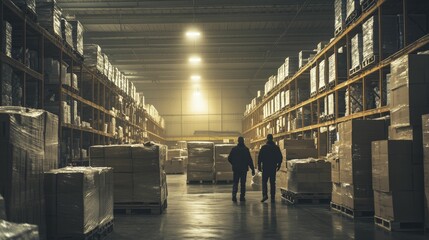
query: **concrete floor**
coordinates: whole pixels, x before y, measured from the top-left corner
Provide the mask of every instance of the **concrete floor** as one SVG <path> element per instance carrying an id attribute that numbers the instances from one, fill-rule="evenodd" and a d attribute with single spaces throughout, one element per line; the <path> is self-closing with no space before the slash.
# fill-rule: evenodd
<path id="1" fill-rule="evenodd" d="M 130 239 L 286 239 L 291 240 L 295 239 L 304 240 L 339 239 L 386 240 L 390 239 L 401 240 L 412 240 L 429 239 L 429 235 L 423 235 L 423 233 L 390 233 L 375 227 L 372 219 L 354 221 L 329 210 L 328 206 L 314 206 L 310 205 L 288 206 L 281 203 L 279 194 L 277 194 L 277 200 L 276 204 L 266 203 L 260 203 L 261 191 L 247 191 L 247 203 L 232 203 L 230 193 L 231 185 L 186 185 L 186 175 L 169 175 L 167 179 L 169 192 L 168 201 L 168 208 L 163 215 L 115 215 L 115 224 L 114 231 L 108 238 L 109 240 Z"/>

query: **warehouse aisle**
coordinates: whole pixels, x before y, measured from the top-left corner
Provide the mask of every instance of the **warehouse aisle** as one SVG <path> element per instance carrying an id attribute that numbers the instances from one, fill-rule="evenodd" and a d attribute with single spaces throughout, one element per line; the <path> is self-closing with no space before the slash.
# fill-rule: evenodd
<path id="1" fill-rule="evenodd" d="M 380 239 L 386 240 L 390 239 L 411 240 L 428 239 L 429 235 L 396 233 L 392 234 L 375 228 L 370 220 L 354 222 L 335 213 L 331 213 L 327 207 L 313 206 L 307 206 L 293 207 L 282 204 L 279 198 L 276 204 L 266 203 L 260 203 L 261 193 L 257 191 L 249 191 L 247 195 L 247 202 L 243 204 L 234 204 L 230 199 L 230 185 L 186 185 L 186 175 L 169 175 L 167 180 L 169 188 L 168 209 L 163 215 L 115 215 L 115 231 L 109 236 L 108 240 L 133 239 L 286 239 L 290 240 L 297 239 L 303 240 L 340 239 L 361 239 L 365 240 Z"/>

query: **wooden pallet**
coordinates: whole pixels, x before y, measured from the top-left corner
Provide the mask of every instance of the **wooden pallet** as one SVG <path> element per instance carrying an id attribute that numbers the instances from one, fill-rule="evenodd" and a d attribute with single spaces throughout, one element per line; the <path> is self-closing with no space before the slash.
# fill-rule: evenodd
<path id="1" fill-rule="evenodd" d="M 362 65 L 362 69 L 363 69 L 371 65 L 376 62 L 377 56 L 375 55 L 373 55 L 367 58 L 363 61 L 362 62 L 361 67 Z"/>
<path id="2" fill-rule="evenodd" d="M 162 204 L 157 202 L 147 203 L 115 203 L 114 206 L 114 213 L 117 214 L 135 215 L 140 214 L 147 214 L 158 215 L 162 213 L 167 207 L 167 200 L 165 200 Z"/>
<path id="3" fill-rule="evenodd" d="M 358 66 L 354 68 L 349 70 L 349 75 L 351 76 L 357 73 L 362 69 L 361 65 Z"/>
<path id="4" fill-rule="evenodd" d="M 110 221 L 104 224 L 98 228 L 98 233 L 99 239 L 103 239 L 104 238 L 112 232 L 113 232 L 114 226 L 114 220 L 110 220 Z"/>
<path id="5" fill-rule="evenodd" d="M 328 82 L 327 84 L 327 88 L 330 89 L 334 88 L 335 86 L 335 81 L 331 81 L 333 82 Z"/>
<path id="6" fill-rule="evenodd" d="M 317 91 L 315 92 L 310 93 L 310 97 L 313 97 L 317 95 Z"/>
<path id="7" fill-rule="evenodd" d="M 326 84 L 325 86 L 321 87 L 318 89 L 318 93 L 320 93 L 324 92 L 327 88 Z"/>
<path id="8" fill-rule="evenodd" d="M 327 193 L 296 193 L 288 190 L 284 188 L 281 188 L 281 197 L 283 202 L 293 205 L 294 204 L 329 204 L 331 200 L 331 194 Z"/>
<path id="9" fill-rule="evenodd" d="M 374 211 L 372 210 L 358 210 L 349 208 L 342 205 L 331 202 L 331 204 L 330 205 L 332 210 L 339 212 L 345 216 L 355 219 L 356 218 L 364 218 L 373 217 L 374 215 Z"/>
<path id="10" fill-rule="evenodd" d="M 375 225 L 389 231 L 423 231 L 424 229 L 424 223 L 422 222 L 401 222 L 389 220 L 379 217 L 375 216 L 374 219 Z"/>
<path id="11" fill-rule="evenodd" d="M 343 32 L 343 27 L 342 26 L 340 27 L 336 29 L 335 28 L 334 35 L 335 37 L 339 35 Z"/>
<path id="12" fill-rule="evenodd" d="M 229 184 L 233 183 L 233 180 L 216 180 L 216 184 Z"/>
<path id="13" fill-rule="evenodd" d="M 357 20 L 359 17 L 361 13 L 359 12 L 361 11 L 355 10 L 346 20 L 345 22 L 346 26 L 347 27 Z"/>
<path id="14" fill-rule="evenodd" d="M 362 11 L 366 11 L 367 10 L 376 4 L 377 0 L 365 0 L 361 3 Z"/>
<path id="15" fill-rule="evenodd" d="M 77 240 L 100 240 L 98 229 L 98 227 L 95 227 L 95 228 L 88 232 L 84 234 L 83 233 L 81 234 L 60 234 L 53 236 L 48 236 L 49 239 L 58 239 Z"/>
<path id="16" fill-rule="evenodd" d="M 185 173 L 183 172 L 166 172 L 167 175 L 182 175 Z"/>
<path id="17" fill-rule="evenodd" d="M 215 184 L 215 180 L 187 180 L 187 184 Z"/>

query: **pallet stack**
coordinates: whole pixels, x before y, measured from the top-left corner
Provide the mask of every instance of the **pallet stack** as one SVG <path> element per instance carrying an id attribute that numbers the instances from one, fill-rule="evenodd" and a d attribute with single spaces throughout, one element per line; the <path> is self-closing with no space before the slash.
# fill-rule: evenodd
<path id="1" fill-rule="evenodd" d="M 47 215 L 48 237 L 50 239 L 77 238 L 84 239 L 106 234 L 104 231 L 109 227 L 113 227 L 113 170 L 109 168 L 73 167 L 69 167 L 50 171 L 45 173 L 45 193 L 47 206 Z"/>
<path id="2" fill-rule="evenodd" d="M 167 151 L 165 146 L 151 143 L 150 142 L 143 145 L 139 144 L 135 145 L 117 145 L 95 146 L 90 147 L 90 164 L 94 167 L 112 167 L 114 174 L 114 209 L 128 213 L 135 211 L 148 211 L 155 213 L 160 213 L 165 209 L 167 202 L 167 185 L 164 167 Z"/>
<path id="3" fill-rule="evenodd" d="M 183 174 L 185 169 L 185 158 L 182 154 L 183 150 L 181 149 L 169 149 L 167 155 L 167 159 L 165 163 L 165 173 L 168 174 Z"/>
<path id="4" fill-rule="evenodd" d="M 23 224 L 19 224 L 2 220 L 0 218 L 0 239 L 17 239 L 40 240 L 39 236 L 38 229 L 37 225 Z"/>
<path id="5" fill-rule="evenodd" d="M 17 223 L 30 223 L 38 226 L 42 239 L 46 234 L 45 206 L 43 180 L 44 182 L 44 172 L 58 167 L 58 117 L 42 110 L 30 109 L 18 107 L 0 107 L 0 194 L 4 197 L 6 218 L 5 220 Z"/>
<path id="6" fill-rule="evenodd" d="M 354 217 L 373 216 L 374 211 L 372 181 L 371 146 L 371 141 L 383 140 L 387 138 L 385 121 L 369 120 L 351 120 L 339 124 L 338 134 L 339 133 L 338 149 L 339 153 L 339 164 L 333 166 L 332 177 L 334 183 L 332 195 L 333 201 L 330 206 L 335 210 L 338 210 L 348 216 Z"/>
<path id="7" fill-rule="evenodd" d="M 423 229 L 423 177 L 420 164 L 413 163 L 413 158 L 412 147 L 413 141 L 407 140 L 384 140 L 382 141 L 374 141 L 372 144 L 372 173 L 374 196 L 375 220 L 375 224 L 391 231 L 400 230 Z"/>
<path id="8" fill-rule="evenodd" d="M 231 182 L 233 179 L 232 165 L 228 162 L 228 157 L 233 147 L 237 146 L 233 144 L 217 144 L 214 146 L 215 152 L 215 178 L 216 182 Z"/>
<path id="9" fill-rule="evenodd" d="M 331 163 L 323 160 L 307 159 L 297 159 L 295 160 L 291 160 L 287 162 L 287 187 L 281 189 L 283 199 L 289 203 L 295 204 L 296 203 L 322 203 L 324 202 L 329 203 L 332 189 L 331 176 Z"/>
<path id="10" fill-rule="evenodd" d="M 214 182 L 214 143 L 210 142 L 187 142 L 188 155 L 187 176 L 187 183 L 194 182 Z"/>

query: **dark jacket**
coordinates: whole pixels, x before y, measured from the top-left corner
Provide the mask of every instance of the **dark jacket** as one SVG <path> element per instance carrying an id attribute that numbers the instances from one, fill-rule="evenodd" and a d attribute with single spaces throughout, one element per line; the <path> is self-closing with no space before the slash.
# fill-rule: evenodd
<path id="1" fill-rule="evenodd" d="M 261 147 L 258 158 L 258 168 L 260 171 L 267 172 L 275 172 L 276 168 L 280 168 L 282 161 L 282 154 L 279 147 L 272 141 L 268 141 L 265 145 Z"/>
<path id="2" fill-rule="evenodd" d="M 249 168 L 250 167 L 254 172 L 254 167 L 252 159 L 250 153 L 249 149 L 243 144 L 239 144 L 233 148 L 232 149 L 228 157 L 228 161 L 231 163 L 233 171 L 236 172 L 247 172 Z"/>

